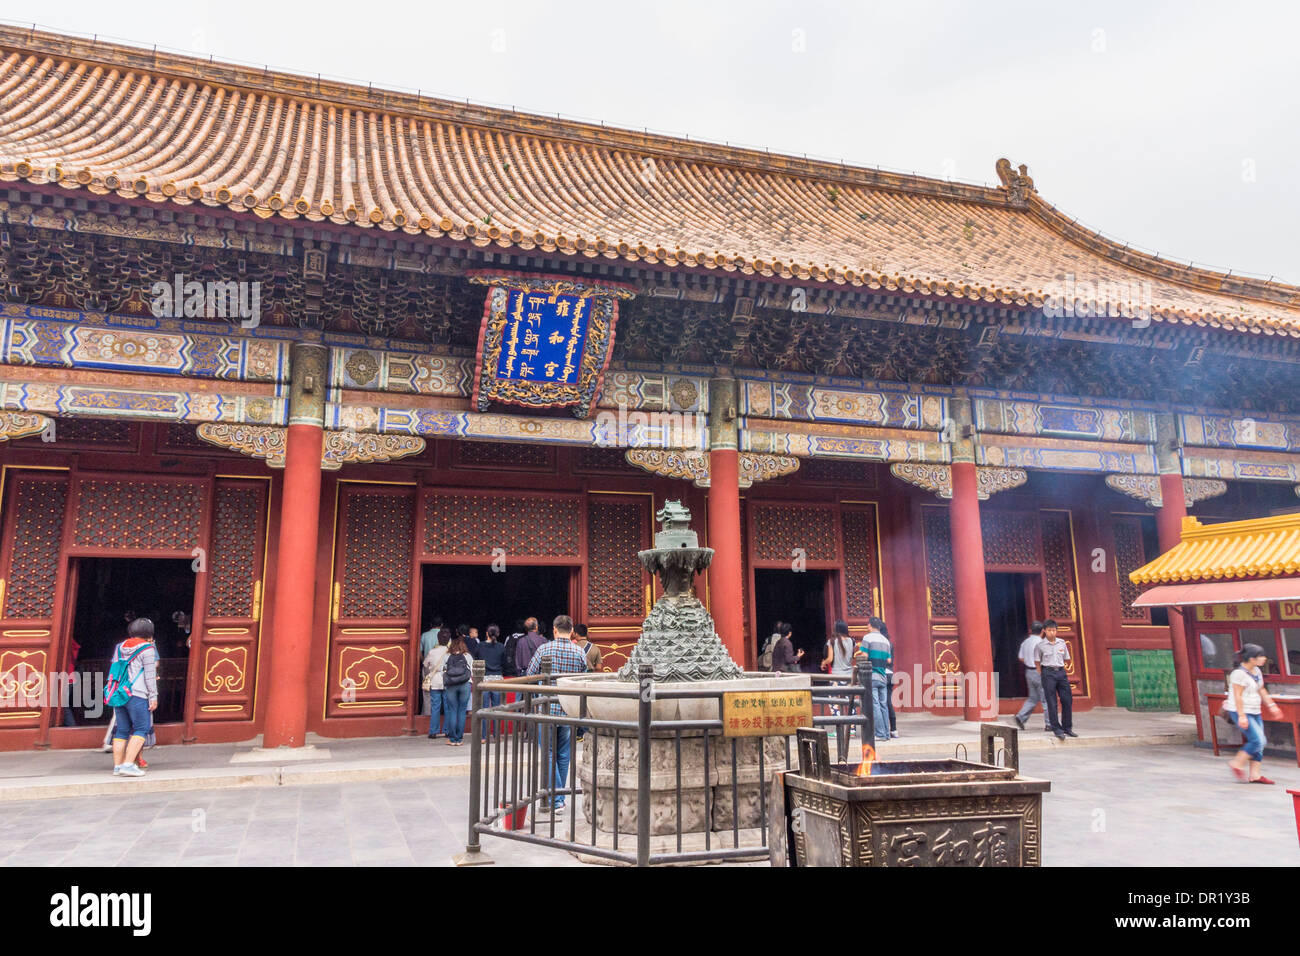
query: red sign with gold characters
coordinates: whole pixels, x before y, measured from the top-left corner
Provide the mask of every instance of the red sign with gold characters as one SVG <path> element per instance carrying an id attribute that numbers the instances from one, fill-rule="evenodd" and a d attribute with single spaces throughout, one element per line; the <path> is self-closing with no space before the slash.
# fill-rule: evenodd
<path id="1" fill-rule="evenodd" d="M 741 691 L 724 693 L 722 715 L 724 736 L 729 737 L 793 735 L 798 728 L 813 726 L 811 689 L 784 691 Z"/>

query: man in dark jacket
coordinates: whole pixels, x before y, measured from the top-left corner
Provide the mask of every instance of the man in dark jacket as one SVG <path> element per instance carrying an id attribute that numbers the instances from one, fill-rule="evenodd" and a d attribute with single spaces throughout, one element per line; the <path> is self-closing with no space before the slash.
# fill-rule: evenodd
<path id="1" fill-rule="evenodd" d="M 526 673 L 529 665 L 538 649 L 544 644 L 546 639 L 539 632 L 539 624 L 537 618 L 529 617 L 525 622 L 525 636 L 516 643 L 514 661 L 517 673 L 522 675 Z"/>

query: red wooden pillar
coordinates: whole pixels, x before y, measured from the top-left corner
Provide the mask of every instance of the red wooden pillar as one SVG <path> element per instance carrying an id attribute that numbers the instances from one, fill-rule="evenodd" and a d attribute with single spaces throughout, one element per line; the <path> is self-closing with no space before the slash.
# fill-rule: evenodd
<path id="1" fill-rule="evenodd" d="M 1180 543 L 1182 523 L 1187 514 L 1182 474 L 1162 474 L 1159 479 L 1162 503 L 1156 514 L 1158 544 L 1162 554 Z M 1180 712 L 1186 714 L 1195 713 L 1197 694 L 1191 671 L 1186 630 L 1182 615 L 1172 608 L 1169 613 L 1169 626 L 1178 692 Z"/>
<path id="2" fill-rule="evenodd" d="M 739 467 L 736 382 L 732 380 L 713 380 L 710 384 L 710 472 L 708 498 L 708 544 L 715 551 L 709 571 L 710 608 L 718 634 L 733 660 L 743 667 L 746 661 L 744 628 L 740 520 Z"/>
<path id="3" fill-rule="evenodd" d="M 950 508 L 951 539 L 959 646 L 962 669 L 965 674 L 992 674 L 991 637 L 975 463 L 967 461 L 956 461 L 951 465 L 952 497 Z M 968 693 L 965 700 L 964 719 L 974 722 L 982 719 L 980 702 Z M 990 686 L 988 677 L 980 677 L 977 686 Z"/>
<path id="4" fill-rule="evenodd" d="M 292 379 L 277 559 L 275 598 L 270 626 L 271 652 L 268 701 L 263 740 L 263 747 L 299 747 L 305 744 L 308 700 L 307 687 L 312 636 L 319 524 L 324 401 L 327 352 L 322 346 L 294 343 L 292 354 Z"/>
<path id="5" fill-rule="evenodd" d="M 708 496 L 708 540 L 715 553 L 709 570 L 711 610 L 718 633 L 732 658 L 743 666 L 745 661 L 743 614 L 738 451 L 734 449 L 713 449 L 710 453 L 710 482 Z"/>

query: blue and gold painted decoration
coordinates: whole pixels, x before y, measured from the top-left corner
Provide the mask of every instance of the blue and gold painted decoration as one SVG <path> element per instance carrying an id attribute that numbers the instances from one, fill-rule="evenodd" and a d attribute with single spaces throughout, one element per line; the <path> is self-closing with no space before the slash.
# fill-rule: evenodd
<path id="1" fill-rule="evenodd" d="M 744 380 L 740 384 L 741 414 L 757 418 L 840 423 L 922 430 L 940 430 L 948 413 L 947 398 L 943 395 L 914 393 L 880 387 L 868 389 L 800 383 Z"/>
<path id="2" fill-rule="evenodd" d="M 481 413 L 495 403 L 534 408 L 570 407 L 578 418 L 587 418 L 597 400 L 614 343 L 618 300 L 631 298 L 635 290 L 625 285 L 592 282 L 556 276 L 484 272 L 469 275 L 469 281 L 489 286 L 479 338 L 472 402 Z"/>
<path id="3" fill-rule="evenodd" d="M 272 395 L 232 394 L 204 391 L 167 391 L 39 382 L 0 381 L 0 409 L 8 411 L 26 411 L 61 417 L 128 419 L 201 423 L 217 422 L 281 425 L 287 421 L 287 398 Z"/>
<path id="4" fill-rule="evenodd" d="M 467 411 L 332 404 L 326 410 L 326 426 L 335 430 L 415 435 L 427 438 L 459 438 L 584 446 L 609 445 L 614 438 L 605 417 L 583 420 L 560 416 L 539 417 L 492 412 L 486 413 Z"/>
<path id="5" fill-rule="evenodd" d="M 1183 448 L 1183 474 L 1188 477 L 1266 481 L 1300 482 L 1300 457 L 1293 454 L 1264 452 L 1238 449 L 1218 450 L 1203 448 Z"/>
<path id="6" fill-rule="evenodd" d="M 989 434 L 982 436 L 975 450 L 976 463 L 980 465 L 1062 471 L 1095 472 L 1114 474 L 1156 475 L 1157 471 L 1155 452 L 1150 446 L 1138 444 L 1098 442 L 1040 437 L 1012 437 Z"/>
<path id="7" fill-rule="evenodd" d="M 256 382 L 282 382 L 288 380 L 288 341 L 214 334 L 185 327 L 195 324 L 146 316 L 121 316 L 4 302 L 0 307 L 0 364 L 103 370 L 130 373 L 165 374 L 211 379 Z"/>
<path id="8" fill-rule="evenodd" d="M 1269 416 L 1239 417 L 1219 415 L 1183 414 L 1179 416 L 1184 443 L 1191 446 L 1289 451 L 1300 451 L 1300 420 Z"/>
<path id="9" fill-rule="evenodd" d="M 981 432 L 1007 435 L 1056 436 L 1075 439 L 1142 443 L 1155 441 L 1155 414 L 1151 411 L 1128 407 L 1108 407 L 1103 404 L 1020 400 L 986 397 L 973 393 L 973 411 L 976 428 Z"/>
<path id="10" fill-rule="evenodd" d="M 817 425 L 775 427 L 775 422 L 742 418 L 740 422 L 740 451 L 806 457 L 824 457 L 896 462 L 920 461 L 940 463 L 950 461 L 950 447 L 931 439 L 927 432 L 899 429 L 873 429 L 853 426 Z"/>

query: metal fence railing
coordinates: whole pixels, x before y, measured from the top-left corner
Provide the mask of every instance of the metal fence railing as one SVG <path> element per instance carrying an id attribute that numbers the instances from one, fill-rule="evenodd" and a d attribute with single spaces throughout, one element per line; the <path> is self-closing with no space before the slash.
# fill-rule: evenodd
<path id="1" fill-rule="evenodd" d="M 768 787 L 772 771 L 797 764 L 791 736 L 727 737 L 721 720 L 723 690 L 655 684 L 650 667 L 643 665 L 637 682 L 607 680 L 581 686 L 555 684 L 565 673 L 486 681 L 481 662 L 473 664 L 468 836 L 466 851 L 455 859 L 461 866 L 493 862 L 481 849 L 483 836 L 570 851 L 586 857 L 639 866 L 767 859 Z M 865 670 L 851 678 L 812 674 L 813 725 L 833 731 L 837 763 L 857 763 L 860 743 L 873 741 L 870 681 Z M 711 714 L 707 719 L 658 719 L 655 712 L 672 700 L 684 709 Z M 609 700 L 620 701 L 626 719 L 593 716 L 592 707 L 609 712 Z M 570 707 L 567 712 L 557 705 L 562 696 Z"/>

